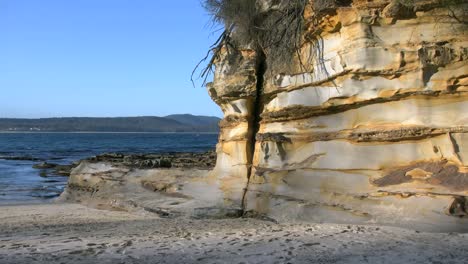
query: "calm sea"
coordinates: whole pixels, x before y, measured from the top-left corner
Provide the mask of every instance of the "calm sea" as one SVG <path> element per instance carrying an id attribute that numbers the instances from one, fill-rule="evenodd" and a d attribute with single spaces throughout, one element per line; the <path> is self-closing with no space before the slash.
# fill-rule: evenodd
<path id="1" fill-rule="evenodd" d="M 61 193 L 66 185 L 67 177 L 52 176 L 40 177 L 40 170 L 32 169 L 33 165 L 44 161 L 59 164 L 69 164 L 74 161 L 106 152 L 139 153 L 184 152 L 201 152 L 214 149 L 218 138 L 218 134 L 192 133 L 0 133 L 0 204 L 5 204 L 39 202 L 45 202 Z M 17 160 L 4 160 L 5 157 L 14 157 L 33 158 L 41 161 Z"/>

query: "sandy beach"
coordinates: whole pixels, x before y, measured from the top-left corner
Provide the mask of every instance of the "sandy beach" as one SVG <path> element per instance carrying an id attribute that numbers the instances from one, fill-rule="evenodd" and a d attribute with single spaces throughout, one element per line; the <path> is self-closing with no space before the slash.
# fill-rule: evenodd
<path id="1" fill-rule="evenodd" d="M 244 218 L 220 219 L 192 219 L 184 217 L 166 219 L 149 212 L 123 212 L 92 209 L 80 204 L 56 204 L 4 206 L 0 207 L 0 263 L 6 264 L 11 263 L 143 263 L 468 263 L 468 234 L 446 233 L 428 233 L 391 227 L 302 223 L 288 224 L 279 224 L 264 220 Z"/>

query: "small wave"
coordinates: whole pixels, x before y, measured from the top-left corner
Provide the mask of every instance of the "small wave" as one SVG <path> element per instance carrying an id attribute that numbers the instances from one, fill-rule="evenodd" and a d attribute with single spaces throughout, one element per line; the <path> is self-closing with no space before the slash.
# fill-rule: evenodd
<path id="1" fill-rule="evenodd" d="M 31 156 L 5 156 L 1 155 L 0 158 L 0 159 L 4 160 L 8 160 L 25 161 L 44 161 L 45 159 L 33 157 Z"/>
<path id="2" fill-rule="evenodd" d="M 51 193 L 44 193 L 32 194 L 31 197 L 37 198 L 41 198 L 46 199 L 55 198 L 59 196 L 60 196 L 61 193 L 53 192 Z"/>

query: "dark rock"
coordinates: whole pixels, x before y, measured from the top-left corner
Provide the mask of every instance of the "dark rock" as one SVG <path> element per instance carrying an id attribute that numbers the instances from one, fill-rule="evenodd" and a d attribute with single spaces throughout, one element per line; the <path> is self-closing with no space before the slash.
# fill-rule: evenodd
<path id="1" fill-rule="evenodd" d="M 73 165 L 57 165 L 54 170 L 53 173 L 53 174 L 63 176 L 70 176 L 71 170 L 77 166 Z"/>
<path id="2" fill-rule="evenodd" d="M 318 13 L 336 10 L 339 7 L 344 7 L 349 6 L 352 4 L 352 0 L 315 0 L 313 3 L 313 7 L 314 11 Z"/>
<path id="3" fill-rule="evenodd" d="M 170 160 L 166 159 L 161 159 L 159 162 L 160 167 L 165 168 L 171 168 L 172 166 L 172 164 Z"/>
<path id="4" fill-rule="evenodd" d="M 415 169 L 419 169 L 429 173 L 428 178 L 424 180 L 430 184 L 443 186 L 454 191 L 464 191 L 468 190 L 468 173 L 460 171 L 459 167 L 453 164 L 449 164 L 446 160 L 427 162 L 418 162 L 412 165 L 395 168 L 383 177 L 373 181 L 374 185 L 381 187 L 391 186 L 413 181 L 414 179 L 407 173 Z"/>
<path id="5" fill-rule="evenodd" d="M 468 197 L 454 197 L 454 200 L 452 204 L 449 209 L 449 214 L 455 216 L 461 217 L 465 217 L 468 216 Z"/>
<path id="6" fill-rule="evenodd" d="M 406 5 L 397 0 L 394 0 L 386 6 L 382 12 L 384 17 L 390 18 L 401 19 L 405 19 L 414 18 L 415 16 L 415 8 L 413 5 L 409 4 Z"/>
<path id="7" fill-rule="evenodd" d="M 213 167 L 216 162 L 216 154 L 213 150 L 208 152 L 200 153 L 174 153 L 152 154 L 136 154 L 126 155 L 118 153 L 108 153 L 85 159 L 89 162 L 106 162 L 128 167 L 133 168 L 145 169 L 160 168 L 192 168 L 209 169 Z"/>
<path id="8" fill-rule="evenodd" d="M 73 164 L 67 165 L 62 165 L 51 163 L 50 163 L 45 162 L 33 165 L 33 168 L 41 170 L 40 175 L 41 177 L 56 176 L 70 176 L 71 170 L 76 167 L 79 163 L 74 162 Z M 48 174 L 50 173 L 51 175 Z"/>
<path id="9" fill-rule="evenodd" d="M 292 143 L 291 139 L 285 136 L 284 133 L 258 133 L 256 136 L 256 140 L 259 141 L 270 141 L 280 143 Z"/>
<path id="10" fill-rule="evenodd" d="M 243 213 L 242 209 L 238 208 L 229 208 L 211 207 L 207 207 L 205 208 L 195 208 L 193 213 L 192 218 L 197 219 L 221 219 L 238 218 L 242 217 Z"/>
<path id="11" fill-rule="evenodd" d="M 44 162 L 42 163 L 36 164 L 32 166 L 33 168 L 38 169 L 49 169 L 54 168 L 58 165 L 56 164 Z"/>

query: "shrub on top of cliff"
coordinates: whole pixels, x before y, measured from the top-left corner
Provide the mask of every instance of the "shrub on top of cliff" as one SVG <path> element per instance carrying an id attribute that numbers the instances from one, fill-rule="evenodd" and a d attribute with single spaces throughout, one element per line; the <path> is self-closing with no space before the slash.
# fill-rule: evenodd
<path id="1" fill-rule="evenodd" d="M 299 51 L 304 42 L 302 35 L 306 21 L 304 21 L 304 12 L 309 3 L 314 11 L 314 18 L 318 20 L 320 15 L 341 6 L 350 5 L 353 0 L 317 0 L 313 1 L 307 0 L 204 0 L 203 4 L 206 10 L 211 14 L 213 22 L 224 25 L 224 31 L 213 45 L 205 58 L 195 67 L 194 74 L 202 62 L 209 60 L 206 67 L 201 70 L 200 77 L 204 78 L 204 85 L 208 76 L 213 72 L 214 64 L 223 48 L 236 50 L 250 48 L 265 56 L 268 69 L 273 70 L 283 69 L 292 63 L 295 54 L 299 56 Z"/>
<path id="2" fill-rule="evenodd" d="M 245 49 L 251 49 L 265 55 L 265 59 L 269 60 L 268 65 L 271 68 L 279 64 L 283 64 L 290 61 L 293 53 L 299 49 L 300 42 L 303 25 L 303 13 L 308 0 L 204 0 L 204 7 L 211 14 L 213 22 L 223 25 L 224 31 L 213 45 L 205 58 L 197 66 L 194 71 L 195 72 L 202 62 L 209 59 L 206 67 L 201 70 L 200 77 L 204 78 L 204 85 L 207 78 L 213 71 L 215 61 L 218 59 L 223 48 L 236 50 Z"/>
<path id="3" fill-rule="evenodd" d="M 205 0 L 204 5 L 205 9 L 211 14 L 213 22 L 223 24 L 225 29 L 226 34 L 229 34 L 231 43 L 233 40 L 233 32 L 236 32 L 235 39 L 238 42 L 237 45 L 248 45 L 256 31 L 258 11 L 256 1 L 248 0 Z"/>

